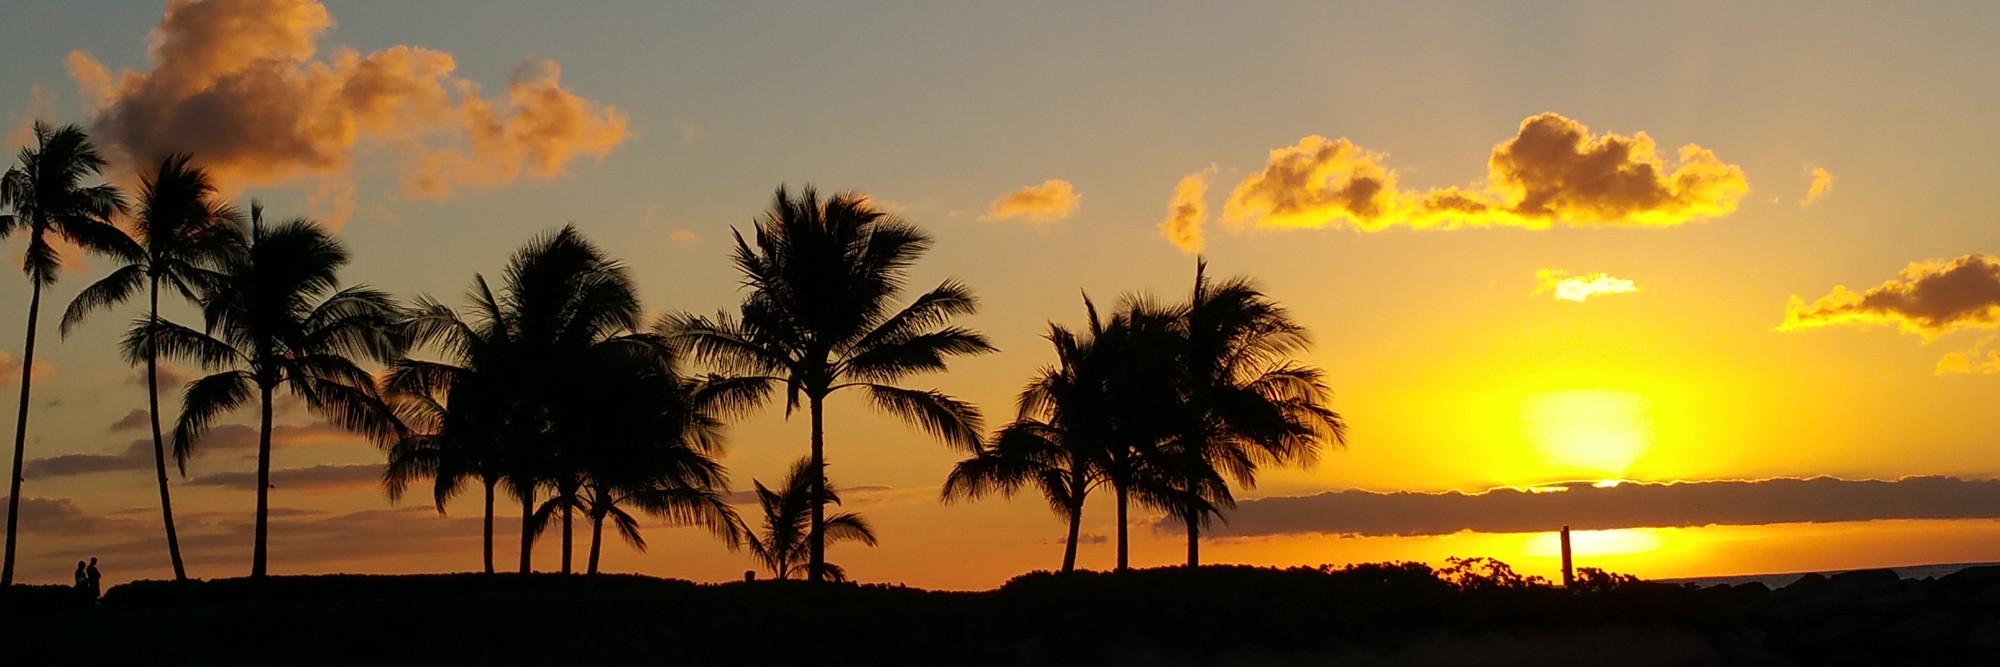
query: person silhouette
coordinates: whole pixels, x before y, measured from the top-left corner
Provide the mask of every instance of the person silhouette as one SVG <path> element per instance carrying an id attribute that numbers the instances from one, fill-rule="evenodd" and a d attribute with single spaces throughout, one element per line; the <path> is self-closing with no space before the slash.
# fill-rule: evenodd
<path id="1" fill-rule="evenodd" d="M 80 593 L 86 590 L 88 583 L 88 576 L 85 562 L 80 560 L 77 565 L 74 575 L 74 589 Z"/>
<path id="2" fill-rule="evenodd" d="M 100 597 L 101 591 L 101 574 L 97 566 L 97 558 L 93 556 L 89 559 L 89 563 L 86 571 L 87 581 L 87 589 L 90 600 L 95 601 Z"/>

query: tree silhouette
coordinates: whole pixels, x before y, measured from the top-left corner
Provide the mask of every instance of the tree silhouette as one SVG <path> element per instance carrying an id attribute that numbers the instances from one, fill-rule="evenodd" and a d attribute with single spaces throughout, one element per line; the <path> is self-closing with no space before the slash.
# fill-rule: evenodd
<path id="1" fill-rule="evenodd" d="M 1169 512 L 1187 527 L 1189 567 L 1199 566 L 1199 530 L 1222 509 L 1235 505 L 1229 482 L 1252 488 L 1258 467 L 1265 464 L 1311 465 L 1325 442 L 1345 444 L 1345 424 L 1339 415 L 1325 406 L 1331 394 L 1319 369 L 1297 363 L 1292 357 L 1308 348 L 1309 333 L 1246 278 L 1230 278 L 1217 283 L 1207 278 L 1205 262 L 1198 262 L 1193 289 L 1180 317 L 1180 404 L 1175 411 L 1175 434 L 1153 455 L 1153 463 L 1169 486 L 1164 500 Z"/>
<path id="2" fill-rule="evenodd" d="M 877 408 L 918 425 L 945 443 L 970 450 L 978 446 L 982 426 L 978 408 L 936 390 L 915 390 L 892 384 L 917 374 L 944 371 L 949 357 L 995 351 L 981 334 L 947 323 L 977 310 L 971 290 L 950 279 L 896 311 L 892 302 L 904 285 L 909 267 L 932 245 L 930 237 L 911 224 L 875 209 L 865 197 L 845 192 L 823 202 L 809 185 L 795 198 L 780 186 L 769 211 L 757 224 L 751 241 L 736 231 L 733 259 L 749 290 L 736 317 L 721 313 L 713 318 L 685 315 L 663 320 L 656 330 L 685 347 L 694 357 L 717 367 L 748 402 L 761 401 L 783 384 L 788 415 L 804 401 L 811 415 L 809 479 L 823 479 L 825 473 L 823 403 L 829 394 L 849 387 L 864 390 Z M 824 569 L 825 509 L 813 503 L 809 534 L 809 573 L 817 580 Z"/>
<path id="3" fill-rule="evenodd" d="M 704 526 L 733 549 L 741 543 L 741 522 L 719 489 L 727 489 L 728 475 L 714 458 L 722 448 L 721 422 L 712 415 L 713 403 L 724 395 L 701 391 L 700 385 L 679 375 L 672 349 L 662 338 L 633 336 L 598 345 L 574 388 L 555 412 L 559 441 L 578 450 L 584 479 L 578 505 L 591 524 L 591 542 L 585 572 L 598 573 L 604 524 L 609 519 L 620 537 L 640 552 L 648 546 L 627 506 L 678 524 Z"/>
<path id="4" fill-rule="evenodd" d="M 764 518 L 762 535 L 754 534 L 748 538 L 752 554 L 776 579 L 788 579 L 803 567 L 814 581 L 842 581 L 847 579 L 843 568 L 823 560 L 811 561 L 811 531 L 813 508 L 841 502 L 834 488 L 814 467 L 809 457 L 795 463 L 784 478 L 780 491 L 773 491 L 760 481 L 752 480 Z M 877 545 L 877 539 L 868 523 L 858 513 L 844 512 L 824 518 L 822 535 L 827 543 L 858 541 L 871 547 Z"/>
<path id="5" fill-rule="evenodd" d="M 190 165 L 190 155 L 176 155 L 163 159 L 154 174 L 144 177 L 132 230 L 144 253 L 81 291 L 72 301 L 62 317 L 61 330 L 65 335 L 92 311 L 125 303 L 144 285 L 148 300 L 146 315 L 135 322 L 128 338 L 141 344 L 128 350 L 128 362 L 145 365 L 150 423 L 156 475 L 167 543 L 176 580 L 187 579 L 174 522 L 167 472 L 165 439 L 159 414 L 158 355 L 152 342 L 154 326 L 159 319 L 159 302 L 162 283 L 189 301 L 198 301 L 200 290 L 220 279 L 214 269 L 230 254 L 239 251 L 241 215 L 234 207 L 215 199 L 216 189 L 205 170 Z"/>
<path id="6" fill-rule="evenodd" d="M 58 280 L 63 257 L 52 243 L 56 237 L 85 250 L 107 254 L 128 261 L 141 255 L 141 248 L 112 223 L 112 216 L 126 211 L 125 201 L 116 188 L 107 184 L 85 185 L 83 181 L 100 173 L 105 163 L 82 129 L 70 124 L 55 129 L 37 120 L 32 129 L 36 146 L 23 148 L 18 155 L 19 164 L 0 176 L 0 209 L 12 209 L 12 214 L 0 215 L 0 240 L 24 229 L 29 234 L 22 266 L 31 283 L 31 297 L 27 316 L 18 413 L 9 489 L 4 563 L 0 563 L 0 598 L 13 583 L 22 478 L 34 365 L 35 343 L 42 289 Z"/>
<path id="7" fill-rule="evenodd" d="M 395 442 L 405 431 L 377 390 L 374 377 L 356 363 L 359 357 L 386 362 L 400 356 L 400 344 L 392 331 L 400 315 L 388 294 L 362 285 L 341 288 L 337 272 L 350 261 L 343 245 L 317 224 L 301 217 L 269 227 L 262 224 L 261 207 L 252 205 L 252 224 L 243 239 L 244 251 L 228 257 L 219 269 L 220 277 L 201 297 L 205 332 L 161 320 L 154 328 L 151 343 L 160 354 L 193 360 L 215 373 L 188 383 L 174 438 L 174 455 L 183 462 L 218 417 L 250 400 L 254 391 L 260 407 L 256 514 L 251 578 L 262 578 L 266 573 L 273 395 L 281 388 L 302 399 L 309 412 L 380 443 Z M 142 339 L 126 338 L 128 351 L 148 343 Z"/>
<path id="8" fill-rule="evenodd" d="M 1011 496 L 1025 485 L 1033 485 L 1067 526 L 1062 571 L 1074 571 L 1084 503 L 1090 491 L 1103 480 L 1111 451 L 1117 444 L 1108 371 L 1114 360 L 1094 345 L 1105 329 L 1092 302 L 1084 299 L 1089 316 L 1088 330 L 1081 337 L 1063 326 L 1051 323 L 1045 337 L 1055 350 L 1056 364 L 1041 368 L 1019 396 L 1017 418 L 994 435 L 975 454 L 957 463 L 947 477 L 942 493 L 945 502 L 976 498 L 994 493 Z"/>
<path id="9" fill-rule="evenodd" d="M 410 346 L 443 351 L 449 362 L 403 357 L 392 364 L 385 386 L 389 399 L 410 432 L 389 448 L 384 484 L 392 501 L 399 499 L 410 482 L 426 477 L 433 478 L 433 502 L 440 514 L 467 481 L 477 480 L 483 491 L 482 563 L 486 574 L 495 572 L 493 553 L 495 487 L 509 476 L 511 451 L 520 444 L 509 436 L 518 432 L 516 392 L 510 391 L 505 327 L 495 326 L 506 318 L 482 278 L 476 278 L 472 295 L 478 324 L 463 321 L 455 311 L 427 297 L 418 297 L 400 328 Z"/>

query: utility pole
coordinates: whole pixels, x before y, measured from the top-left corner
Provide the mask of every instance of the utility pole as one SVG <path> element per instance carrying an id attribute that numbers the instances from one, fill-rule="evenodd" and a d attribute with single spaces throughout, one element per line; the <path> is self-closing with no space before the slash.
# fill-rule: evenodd
<path id="1" fill-rule="evenodd" d="M 1565 589 L 1574 589 L 1574 579 L 1570 533 L 1570 527 L 1566 525 L 1561 528 L 1560 538 L 1563 584 Z"/>

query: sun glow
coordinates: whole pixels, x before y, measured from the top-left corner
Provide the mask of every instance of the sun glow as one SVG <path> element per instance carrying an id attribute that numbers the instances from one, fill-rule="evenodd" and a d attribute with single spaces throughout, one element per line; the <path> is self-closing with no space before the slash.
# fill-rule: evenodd
<path id="1" fill-rule="evenodd" d="M 1591 389 L 1556 391 L 1533 397 L 1522 407 L 1528 437 L 1550 466 L 1611 478 L 1622 476 L 1644 452 L 1648 444 L 1650 427 L 1647 402 L 1635 394 L 1615 390 Z"/>
<path id="2" fill-rule="evenodd" d="M 1662 547 L 1664 540 L 1656 529 L 1638 528 L 1634 529 L 1592 530 L 1571 531 L 1572 553 L 1578 557 L 1640 554 L 1655 551 Z M 1523 550 L 1527 555 L 1541 558 L 1560 557 L 1561 549 L 1559 533 L 1542 533 L 1530 539 Z"/>

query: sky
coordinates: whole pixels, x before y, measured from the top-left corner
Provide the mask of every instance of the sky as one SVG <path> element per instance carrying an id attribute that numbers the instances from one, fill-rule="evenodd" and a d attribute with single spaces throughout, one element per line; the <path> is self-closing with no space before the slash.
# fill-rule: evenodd
<path id="1" fill-rule="evenodd" d="M 2000 133 L 1990 116 L 2000 99 L 2000 8 L 1990 4 L 1732 3 L 737 3 L 331 2 L 264 0 L 140 3 L 89 0 L 15 7 L 0 34 L 0 128 L 11 155 L 33 117 L 82 124 L 113 157 L 111 181 L 130 187 L 143 156 L 186 149 L 217 173 L 230 197 L 334 225 L 356 256 L 344 279 L 451 301 L 533 235 L 571 222 L 630 266 L 649 313 L 730 308 L 742 295 L 726 254 L 731 231 L 752 224 L 780 184 L 862 193 L 937 237 L 912 284 L 963 279 L 983 302 L 966 321 L 1002 349 L 921 381 L 979 404 L 993 427 L 1010 418 L 1014 391 L 1049 358 L 1045 324 L 1081 322 L 1081 297 L 1182 296 L 1200 253 L 1217 273 L 1250 275 L 1314 334 L 1305 362 L 1325 368 L 1351 440 L 1307 469 L 1268 470 L 1206 549 L 1204 561 L 1289 565 L 1490 555 L 1551 575 L 1550 530 L 1577 523 L 1580 562 L 1657 577 L 2000 560 L 2000 418 L 2000 191 L 1986 182 Z M 143 382 L 113 351 L 130 307 L 58 335 L 54 314 L 109 261 L 73 255 L 44 301 L 24 488 L 23 578 L 62 582 L 77 558 L 98 554 L 114 582 L 168 573 L 147 451 Z M 958 453 L 846 396 L 828 408 L 830 475 L 882 536 L 880 547 L 835 546 L 829 556 L 860 580 L 978 589 L 1060 563 L 1062 526 L 1036 497 L 939 504 L 936 490 Z M 421 502 L 389 503 L 378 484 L 382 452 L 290 405 L 279 412 L 272 571 L 459 571 L 479 568 L 477 498 L 457 500 L 443 516 Z M 173 486 L 192 575 L 232 576 L 247 570 L 253 414 L 216 433 Z M 706 580 L 736 579 L 752 562 L 695 530 L 652 525 L 648 553 L 608 545 L 606 569 Z M 775 480 L 806 450 L 806 423 L 774 407 L 732 426 L 726 459 L 735 489 Z M 0 403 L 17 402 L 27 281 L 1 284 Z M 1617 493 L 1623 512 L 1536 504 L 1527 523 L 1478 521 L 1502 495 Z M 1182 536 L 1144 516 L 1133 528 L 1138 565 L 1176 563 Z M 1082 567 L 1110 566 L 1111 505 L 1103 498 L 1086 508 Z M 1706 512 L 1717 496 L 1771 512 Z"/>

